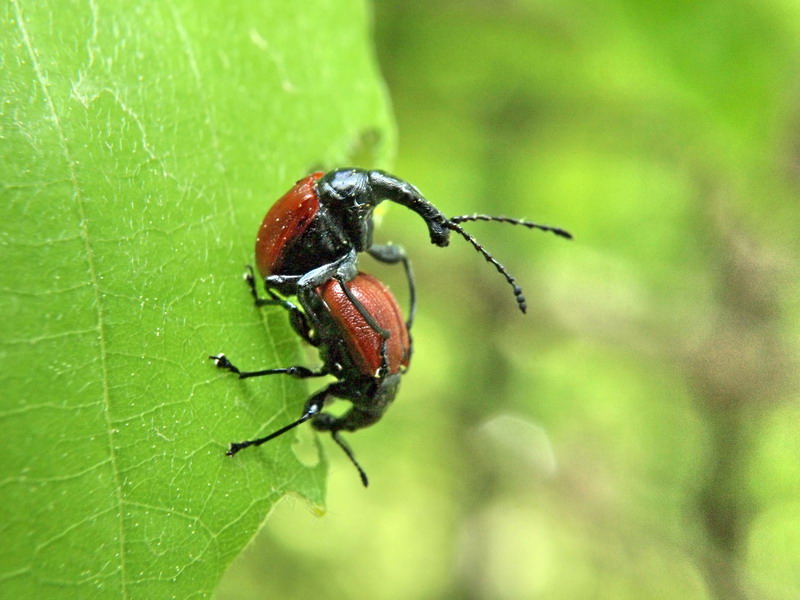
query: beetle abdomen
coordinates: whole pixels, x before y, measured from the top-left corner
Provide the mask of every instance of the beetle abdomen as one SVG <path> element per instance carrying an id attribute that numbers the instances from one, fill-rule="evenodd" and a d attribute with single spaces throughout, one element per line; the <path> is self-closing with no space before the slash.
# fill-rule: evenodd
<path id="1" fill-rule="evenodd" d="M 365 375 L 374 376 L 381 366 L 381 348 L 384 338 L 366 320 L 343 291 L 338 281 L 332 279 L 317 290 L 329 309 L 331 317 L 338 327 L 351 357 L 354 362 Z M 390 332 L 387 348 L 389 374 L 399 373 L 402 368 L 408 366 L 410 351 L 410 337 L 400 307 L 390 290 L 374 277 L 360 272 L 355 278 L 346 284 L 348 289 L 383 330 Z"/>
<path id="2" fill-rule="evenodd" d="M 320 205 L 315 183 L 324 173 L 316 172 L 299 181 L 270 208 L 263 220 L 258 232 L 255 247 L 256 266 L 260 274 L 264 277 L 280 272 L 283 263 L 286 259 L 287 247 L 301 237 L 317 215 Z"/>

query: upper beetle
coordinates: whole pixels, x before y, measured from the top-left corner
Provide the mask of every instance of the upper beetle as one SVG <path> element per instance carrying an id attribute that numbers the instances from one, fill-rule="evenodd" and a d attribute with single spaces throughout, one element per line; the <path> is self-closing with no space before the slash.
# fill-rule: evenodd
<path id="1" fill-rule="evenodd" d="M 373 211 L 380 202 L 386 199 L 405 206 L 419 215 L 427 225 L 431 242 L 440 247 L 448 245 L 451 230 L 461 235 L 501 273 L 512 286 L 520 309 L 525 312 L 526 304 L 522 291 L 508 272 L 478 241 L 459 225 L 468 221 L 498 221 L 551 232 L 569 238 L 570 234 L 562 229 L 511 218 L 475 214 L 448 218 L 425 198 L 417 188 L 405 181 L 382 171 L 345 168 L 324 173 L 316 172 L 300 180 L 271 207 L 260 226 L 255 247 L 256 265 L 266 287 L 287 295 L 296 294 L 300 288 L 314 288 L 335 277 L 345 280 L 351 280 L 357 271 L 357 253 L 364 252 L 385 263 L 403 263 L 409 280 L 411 306 L 407 323 L 413 322 L 415 310 L 415 294 L 411 267 L 404 250 L 395 244 L 373 245 Z"/>
<path id="2" fill-rule="evenodd" d="M 349 282 L 333 278 L 315 289 L 305 288 L 299 291 L 298 298 L 302 310 L 290 302 L 276 297 L 258 298 L 252 276 L 248 280 L 258 305 L 280 304 L 288 311 L 293 328 L 309 343 L 319 349 L 323 367 L 316 371 L 300 366 L 250 371 L 242 371 L 221 354 L 209 357 L 220 367 L 236 373 L 241 378 L 281 374 L 304 378 L 332 375 L 338 379 L 307 399 L 301 418 L 264 437 L 231 444 L 227 455 L 233 455 L 247 447 L 260 445 L 311 419 L 312 426 L 319 431 L 330 431 L 334 440 L 345 452 L 358 470 L 363 484 L 369 485 L 366 474 L 338 432 L 364 428 L 378 421 L 396 396 L 401 376 L 408 367 L 411 354 L 411 338 L 401 311 L 393 295 L 377 278 L 364 273 L 358 273 Z M 348 399 L 352 404 L 351 410 L 339 417 L 321 411 L 326 403 L 333 398 Z"/>
<path id="3" fill-rule="evenodd" d="M 413 185 L 381 171 L 349 168 L 335 170 L 327 173 L 315 172 L 299 181 L 270 208 L 262 222 L 257 235 L 255 247 L 256 267 L 267 287 L 288 295 L 296 294 L 300 288 L 315 288 L 335 276 L 344 280 L 351 280 L 357 271 L 357 253 L 367 252 L 377 260 L 390 264 L 403 263 L 409 282 L 410 298 L 409 325 L 413 322 L 415 307 L 415 289 L 410 263 L 403 248 L 393 244 L 373 245 L 373 211 L 382 200 L 387 199 L 405 206 L 418 213 L 428 226 L 431 242 L 444 247 L 449 243 L 448 219 L 426 200 Z"/>
<path id="4" fill-rule="evenodd" d="M 256 239 L 255 252 L 257 270 L 279 291 L 290 294 L 295 292 L 293 285 L 301 278 L 321 269 L 332 273 L 354 252 L 368 251 L 381 260 L 380 246 L 373 246 L 373 211 L 383 199 L 388 199 L 410 208 L 421 216 L 428 226 L 432 243 L 445 247 L 449 241 L 447 218 L 421 196 L 418 190 L 408 183 L 378 170 L 340 169 L 328 173 L 316 172 L 300 180 L 270 208 L 263 220 Z"/>

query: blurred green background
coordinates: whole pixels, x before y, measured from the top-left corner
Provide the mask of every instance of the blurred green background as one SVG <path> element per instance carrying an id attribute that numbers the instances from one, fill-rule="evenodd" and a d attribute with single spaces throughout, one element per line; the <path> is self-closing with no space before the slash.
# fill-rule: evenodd
<path id="1" fill-rule="evenodd" d="M 469 228 L 519 280 L 528 296 L 529 314 L 518 313 L 509 287 L 466 243 L 455 238 L 448 250 L 431 247 L 419 219 L 396 208 L 386 213 L 376 238 L 405 244 L 414 259 L 420 295 L 414 359 L 395 405 L 378 426 L 348 437 L 372 481 L 366 491 L 342 454 L 324 439 L 332 464 L 327 514 L 320 519 L 300 500 L 289 499 L 274 512 L 254 544 L 234 564 L 220 587 L 218 599 L 283 598 L 683 598 L 800 598 L 800 406 L 798 402 L 800 107 L 800 4 L 792 0 L 673 2 L 634 1 L 412 1 L 375 4 L 376 50 L 395 106 L 400 142 L 394 173 L 413 182 L 447 215 L 481 212 L 522 217 L 570 229 L 575 242 L 500 224 L 475 224 Z M 405 299 L 402 275 L 367 264 Z"/>

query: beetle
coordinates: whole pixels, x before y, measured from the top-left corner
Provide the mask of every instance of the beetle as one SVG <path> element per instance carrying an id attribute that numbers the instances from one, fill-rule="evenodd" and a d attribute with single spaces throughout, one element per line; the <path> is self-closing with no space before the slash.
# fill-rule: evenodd
<path id="1" fill-rule="evenodd" d="M 363 485 L 368 485 L 367 476 L 338 432 L 356 430 L 378 422 L 397 394 L 400 378 L 409 365 L 412 348 L 410 332 L 416 311 L 414 279 L 411 264 L 403 248 L 393 244 L 373 245 L 373 210 L 385 199 L 401 204 L 418 214 L 427 225 L 432 244 L 443 247 L 448 245 L 451 231 L 458 233 L 500 273 L 512 287 L 520 311 L 526 312 L 526 300 L 514 277 L 460 224 L 477 221 L 501 222 L 549 232 L 570 239 L 571 235 L 563 229 L 507 217 L 476 214 L 447 218 L 411 184 L 383 171 L 350 168 L 314 173 L 300 180 L 269 209 L 259 228 L 255 246 L 256 266 L 268 298 L 258 296 L 255 273 L 249 267 L 245 277 L 257 306 L 279 305 L 288 311 L 291 326 L 306 341 L 319 349 L 323 367 L 316 371 L 300 366 L 242 372 L 222 354 L 210 356 L 217 366 L 245 378 L 283 373 L 301 379 L 331 375 L 338 380 L 308 398 L 301 418 L 264 437 L 231 444 L 227 454 L 232 456 L 247 447 L 262 445 L 310 419 L 314 429 L 328 431 L 358 469 Z M 410 308 L 405 322 L 394 296 L 378 279 L 357 270 L 358 254 L 364 251 L 383 263 L 403 265 L 408 280 Z M 330 398 L 342 398 L 352 401 L 351 410 L 340 418 L 321 411 Z M 300 307 L 285 299 L 296 295 Z"/>
<path id="2" fill-rule="evenodd" d="M 300 418 L 264 437 L 231 444 L 226 455 L 232 456 L 247 447 L 262 445 L 310 419 L 315 430 L 329 432 L 357 469 L 364 487 L 368 486 L 368 478 L 349 446 L 340 436 L 340 431 L 355 431 L 373 424 L 381 418 L 396 396 L 402 374 L 408 369 L 411 355 L 411 337 L 399 305 L 389 289 L 374 276 L 359 272 L 351 279 L 332 278 L 316 288 L 301 288 L 298 293 L 299 307 L 269 291 L 270 298 L 258 297 L 253 276 L 246 278 L 258 306 L 278 304 L 287 310 L 293 328 L 308 343 L 318 348 L 323 364 L 319 370 L 298 366 L 251 371 L 240 371 L 223 353 L 209 357 L 218 367 L 237 374 L 240 379 L 278 374 L 284 374 L 303 379 L 330 375 L 338 379 L 308 398 Z M 352 403 L 350 410 L 340 417 L 321 411 L 334 398 L 346 399 Z"/>
<path id="3" fill-rule="evenodd" d="M 404 249 L 396 244 L 374 245 L 373 240 L 373 210 L 385 199 L 403 205 L 419 215 L 427 226 L 432 244 L 443 247 L 448 245 L 451 231 L 458 233 L 491 263 L 512 287 L 520 310 L 526 312 L 526 300 L 515 279 L 475 238 L 461 227 L 461 223 L 475 221 L 496 221 L 550 232 L 569 239 L 572 235 L 563 229 L 514 218 L 476 214 L 448 218 L 425 198 L 418 189 L 408 182 L 382 171 L 343 167 L 326 173 L 318 171 L 300 180 L 269 209 L 260 226 L 255 245 L 256 267 L 266 287 L 286 295 L 294 295 L 302 288 L 314 288 L 334 277 L 351 280 L 357 271 L 357 253 L 366 252 L 379 261 L 390 264 L 402 263 L 409 283 L 410 308 L 406 325 L 411 326 L 416 312 L 414 279 L 411 266 Z"/>

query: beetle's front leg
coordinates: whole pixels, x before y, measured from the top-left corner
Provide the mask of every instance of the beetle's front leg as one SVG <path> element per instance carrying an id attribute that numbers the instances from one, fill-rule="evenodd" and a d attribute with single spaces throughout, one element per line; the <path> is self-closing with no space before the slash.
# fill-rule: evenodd
<path id="1" fill-rule="evenodd" d="M 389 244 L 372 246 L 367 252 L 374 258 L 379 261 L 388 264 L 394 264 L 401 262 L 404 268 L 409 287 L 409 311 L 406 323 L 406 328 L 410 331 L 414 320 L 416 309 L 416 300 L 415 281 L 412 267 L 405 250 L 401 245 Z"/>

